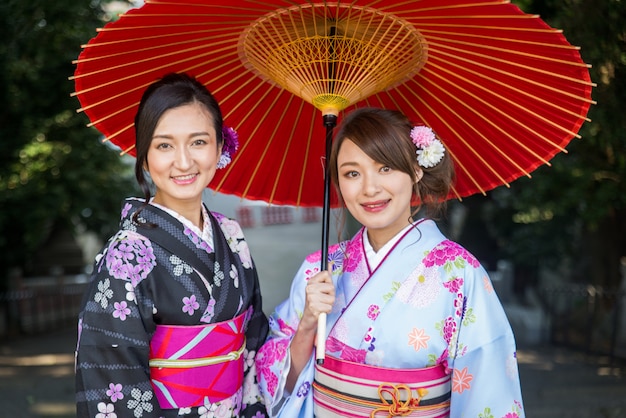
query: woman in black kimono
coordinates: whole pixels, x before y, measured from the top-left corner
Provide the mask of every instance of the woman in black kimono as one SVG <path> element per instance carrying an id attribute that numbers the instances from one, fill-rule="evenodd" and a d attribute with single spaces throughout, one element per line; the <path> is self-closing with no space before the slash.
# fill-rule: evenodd
<path id="1" fill-rule="evenodd" d="M 265 409 L 258 391 L 254 358 L 267 333 L 268 323 L 262 309 L 257 273 L 238 222 L 208 210 L 202 201 L 202 193 L 218 169 L 226 166 L 237 147 L 237 133 L 223 126 L 220 108 L 210 92 L 192 77 L 182 74 L 169 74 L 149 87 L 143 95 L 135 120 L 136 138 L 136 177 L 145 194 L 144 199 L 128 199 L 123 205 L 119 231 L 107 243 L 96 259 L 94 270 L 80 313 L 76 363 L 77 409 L 79 417 L 115 418 L 124 417 L 264 417 Z M 155 191 L 152 197 L 145 173 L 150 175 Z"/>

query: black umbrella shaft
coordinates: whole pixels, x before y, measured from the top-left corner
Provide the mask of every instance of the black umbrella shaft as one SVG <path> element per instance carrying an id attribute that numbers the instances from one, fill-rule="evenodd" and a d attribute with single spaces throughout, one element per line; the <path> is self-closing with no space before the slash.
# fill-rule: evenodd
<path id="1" fill-rule="evenodd" d="M 324 178 L 324 195 L 323 199 L 322 230 L 322 244 L 321 271 L 327 270 L 328 266 L 329 229 L 330 211 L 330 202 L 331 182 L 329 165 L 331 148 L 332 144 L 333 131 L 337 121 L 337 115 L 328 114 L 323 116 L 326 129 L 325 161 Z"/>

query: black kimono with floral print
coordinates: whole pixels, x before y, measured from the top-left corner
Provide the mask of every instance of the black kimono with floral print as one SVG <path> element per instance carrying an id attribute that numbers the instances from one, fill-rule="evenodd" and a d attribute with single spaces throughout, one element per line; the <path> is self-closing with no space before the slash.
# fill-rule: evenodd
<path id="1" fill-rule="evenodd" d="M 124 204 L 119 232 L 110 239 L 96 259 L 93 273 L 83 301 L 83 309 L 79 316 L 79 328 L 76 358 L 76 389 L 78 417 L 116 418 L 125 417 L 265 417 L 265 408 L 258 392 L 254 357 L 267 336 L 268 324 L 262 309 L 258 277 L 239 223 L 220 214 L 208 212 L 213 235 L 213 242 L 204 241 L 195 229 L 186 225 L 167 212 L 153 205 L 145 206 L 140 213 L 140 223 L 133 223 L 133 215 L 143 204 L 143 200 L 129 199 Z M 250 306 L 253 311 L 246 328 L 246 342 L 243 390 L 223 401 L 212 403 L 205 399 L 205 405 L 161 410 L 150 383 L 149 355 L 150 341 L 157 325 L 201 325 L 229 320 L 245 312 Z"/>

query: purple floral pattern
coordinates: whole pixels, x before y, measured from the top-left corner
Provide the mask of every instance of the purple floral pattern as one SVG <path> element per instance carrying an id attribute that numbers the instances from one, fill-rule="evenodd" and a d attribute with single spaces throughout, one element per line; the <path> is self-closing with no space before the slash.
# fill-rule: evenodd
<path id="1" fill-rule="evenodd" d="M 124 280 L 130 280 L 134 287 L 142 280 L 146 278 L 156 264 L 156 260 L 151 243 L 146 239 L 138 235 L 132 236 L 132 232 L 127 234 L 121 234 L 117 243 L 110 246 L 105 256 L 107 269 L 113 278 Z"/>

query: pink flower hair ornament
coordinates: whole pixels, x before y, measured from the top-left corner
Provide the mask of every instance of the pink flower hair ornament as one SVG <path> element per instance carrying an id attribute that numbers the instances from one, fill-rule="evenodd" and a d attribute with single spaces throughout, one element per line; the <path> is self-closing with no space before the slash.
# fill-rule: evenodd
<path id="1" fill-rule="evenodd" d="M 223 142 L 221 155 L 216 167 L 219 169 L 225 168 L 232 160 L 232 158 L 239 147 L 238 136 L 237 132 L 232 128 L 225 126 L 223 126 L 222 130 Z"/>
<path id="2" fill-rule="evenodd" d="M 414 126 L 410 132 L 410 136 L 418 151 L 416 151 L 418 164 L 424 168 L 430 168 L 436 166 L 443 159 L 445 151 L 443 144 L 435 135 L 432 129 L 426 126 Z"/>

